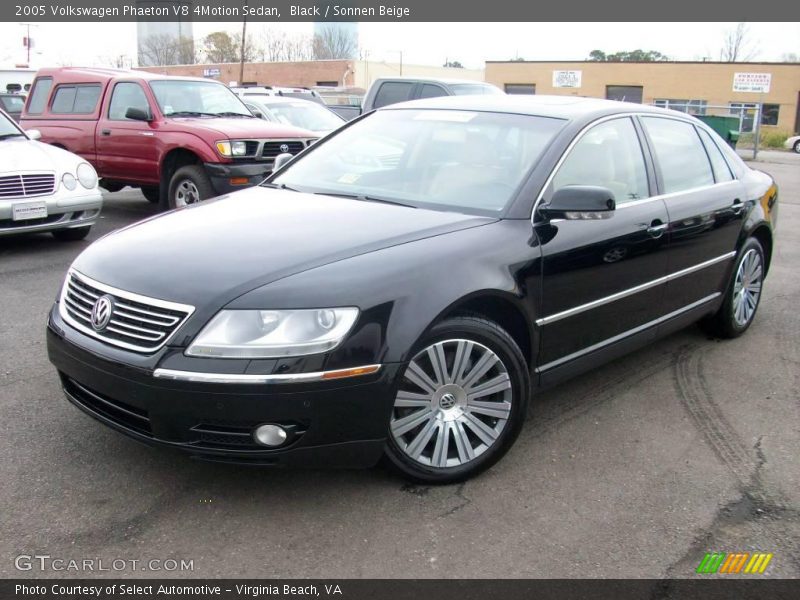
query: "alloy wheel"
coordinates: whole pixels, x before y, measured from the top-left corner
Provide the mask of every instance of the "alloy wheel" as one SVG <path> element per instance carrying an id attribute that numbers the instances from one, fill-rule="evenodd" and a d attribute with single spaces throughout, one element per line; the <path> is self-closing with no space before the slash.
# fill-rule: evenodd
<path id="1" fill-rule="evenodd" d="M 178 207 L 184 206 L 200 202 L 200 193 L 195 183 L 189 179 L 185 179 L 179 183 L 175 191 L 175 206 Z"/>
<path id="2" fill-rule="evenodd" d="M 761 291 L 763 276 L 762 260 L 758 250 L 751 249 L 746 252 L 739 264 L 735 277 L 733 295 L 733 317 L 739 328 L 747 325 L 753 317 L 757 308 Z"/>
<path id="3" fill-rule="evenodd" d="M 508 370 L 496 353 L 482 344 L 465 339 L 448 339 L 430 345 L 415 355 L 407 367 L 395 400 L 390 425 L 391 434 L 398 447 L 411 459 L 425 466 L 439 468 L 458 467 L 473 461 L 496 443 L 507 424 L 512 410 L 513 394 Z"/>

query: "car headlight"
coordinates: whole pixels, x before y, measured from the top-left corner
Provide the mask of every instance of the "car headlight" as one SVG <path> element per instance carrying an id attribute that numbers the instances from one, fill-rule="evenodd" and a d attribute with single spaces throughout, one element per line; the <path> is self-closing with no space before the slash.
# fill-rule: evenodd
<path id="1" fill-rule="evenodd" d="M 218 152 L 223 156 L 227 157 L 238 156 L 242 156 L 246 155 L 246 142 L 242 141 L 218 141 L 216 145 Z"/>
<path id="2" fill-rule="evenodd" d="M 346 308 L 287 310 L 222 310 L 205 326 L 185 352 L 189 356 L 231 358 L 274 358 L 306 355 L 330 351 L 341 342 L 355 323 L 359 313 L 356 307 Z"/>
<path id="3" fill-rule="evenodd" d="M 72 173 L 66 172 L 62 177 L 62 183 L 68 190 L 73 191 L 77 186 L 77 181 Z"/>
<path id="4" fill-rule="evenodd" d="M 97 173 L 91 165 L 87 163 L 81 163 L 77 169 L 77 179 L 85 189 L 92 189 L 96 187 L 98 180 Z"/>

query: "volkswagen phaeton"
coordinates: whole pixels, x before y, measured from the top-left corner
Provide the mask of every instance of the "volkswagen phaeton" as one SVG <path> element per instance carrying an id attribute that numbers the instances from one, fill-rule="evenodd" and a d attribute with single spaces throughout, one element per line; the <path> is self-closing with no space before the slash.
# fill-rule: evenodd
<path id="1" fill-rule="evenodd" d="M 260 186 L 158 216 L 95 241 L 72 263 L 48 321 L 48 349 L 69 401 L 104 424 L 141 441 L 182 450 L 210 460 L 271 465 L 371 466 L 382 458 L 409 479 L 435 483 L 463 480 L 491 466 L 509 450 L 523 425 L 528 404 L 540 390 L 699 320 L 719 337 L 738 337 L 753 324 L 773 251 L 778 195 L 772 178 L 747 166 L 711 129 L 689 115 L 646 106 L 582 98 L 479 96 L 436 98 L 389 106 L 353 121 L 299 155 L 278 157 L 275 172 Z"/>

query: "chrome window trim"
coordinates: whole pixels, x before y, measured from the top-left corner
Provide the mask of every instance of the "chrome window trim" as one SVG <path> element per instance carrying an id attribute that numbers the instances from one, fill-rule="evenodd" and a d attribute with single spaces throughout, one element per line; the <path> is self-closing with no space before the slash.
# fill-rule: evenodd
<path id="1" fill-rule="evenodd" d="M 575 146 L 586 133 L 595 126 L 614 119 L 621 118 L 651 117 L 674 120 L 697 126 L 695 121 L 677 116 L 645 112 L 627 112 L 606 116 L 591 122 L 578 132 L 575 137 L 570 143 L 548 176 L 533 206 L 530 219 L 533 225 L 538 206 L 543 200 L 543 196 L 560 168 Z M 625 202 L 616 206 L 616 210 L 632 206 L 638 206 L 644 203 L 659 200 L 665 200 L 671 197 L 705 190 L 731 181 L 727 181 L 685 190 L 651 196 L 647 198 Z M 739 181 L 737 174 L 730 168 L 735 181 Z M 701 121 L 700 126 L 709 131 Z M 653 161 L 657 165 L 657 160 L 654 156 Z M 725 153 L 720 150 L 726 160 Z M 643 154 L 646 148 L 642 148 Z"/>
<path id="2" fill-rule="evenodd" d="M 536 320 L 536 326 L 543 326 L 610 303 L 668 282 L 716 264 L 730 259 L 736 255 L 735 250 L 725 254 L 670 274 L 598 299 Z"/>
<path id="3" fill-rule="evenodd" d="M 660 317 L 654 320 L 582 349 L 575 352 L 552 361 L 535 369 L 535 373 L 540 373 L 548 370 L 578 358 L 640 332 L 673 318 L 709 302 L 720 296 L 722 292 L 716 292 L 712 294 Z"/>
<path id="4" fill-rule="evenodd" d="M 81 273 L 75 269 L 70 268 L 64 281 L 59 297 L 59 313 L 62 319 L 72 327 L 80 332 L 104 343 L 139 353 L 151 354 L 161 349 L 176 335 L 179 330 L 195 311 L 195 306 L 183 304 L 150 297 L 119 289 L 99 282 Z M 67 312 L 65 306 L 69 280 L 72 276 L 101 291 L 124 299 L 165 309 L 186 312 L 186 316 L 177 322 L 171 334 L 164 339 L 158 346 L 151 346 L 145 347 L 104 337 L 100 335 L 92 329 L 74 320 Z"/>
<path id="5" fill-rule="evenodd" d="M 381 363 L 356 367 L 327 371 L 287 374 L 237 374 L 194 372 L 161 368 L 156 369 L 153 373 L 153 378 L 175 381 L 204 383 L 241 384 L 295 383 L 302 382 L 312 382 L 325 380 L 327 375 L 338 372 L 362 369 L 375 369 L 369 372 L 353 374 L 346 377 L 330 378 L 329 381 L 334 381 L 378 373 L 382 367 Z"/>

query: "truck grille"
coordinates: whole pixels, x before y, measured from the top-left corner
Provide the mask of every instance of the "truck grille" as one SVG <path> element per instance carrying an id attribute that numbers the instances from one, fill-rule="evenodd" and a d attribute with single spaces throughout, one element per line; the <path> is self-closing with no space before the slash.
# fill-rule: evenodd
<path id="1" fill-rule="evenodd" d="M 268 141 L 263 144 L 262 154 L 262 158 L 273 159 L 280 154 L 287 152 L 292 154 L 296 154 L 302 151 L 307 145 L 305 141 L 297 140 L 288 140 L 284 141 Z"/>
<path id="2" fill-rule="evenodd" d="M 69 323 L 81 331 L 110 344 L 139 352 L 153 352 L 162 347 L 190 315 L 194 311 L 194 307 L 141 296 L 133 293 L 115 289 L 95 281 L 73 270 L 69 272 L 61 296 L 60 309 L 62 317 Z M 100 297 L 106 297 L 110 302 L 110 317 L 103 327 L 95 327 L 103 323 L 93 323 L 93 310 Z"/>
<path id="3" fill-rule="evenodd" d="M 48 195 L 54 193 L 55 183 L 55 176 L 52 174 L 17 174 L 19 175 L 0 176 L 0 198 L 21 198 Z"/>

